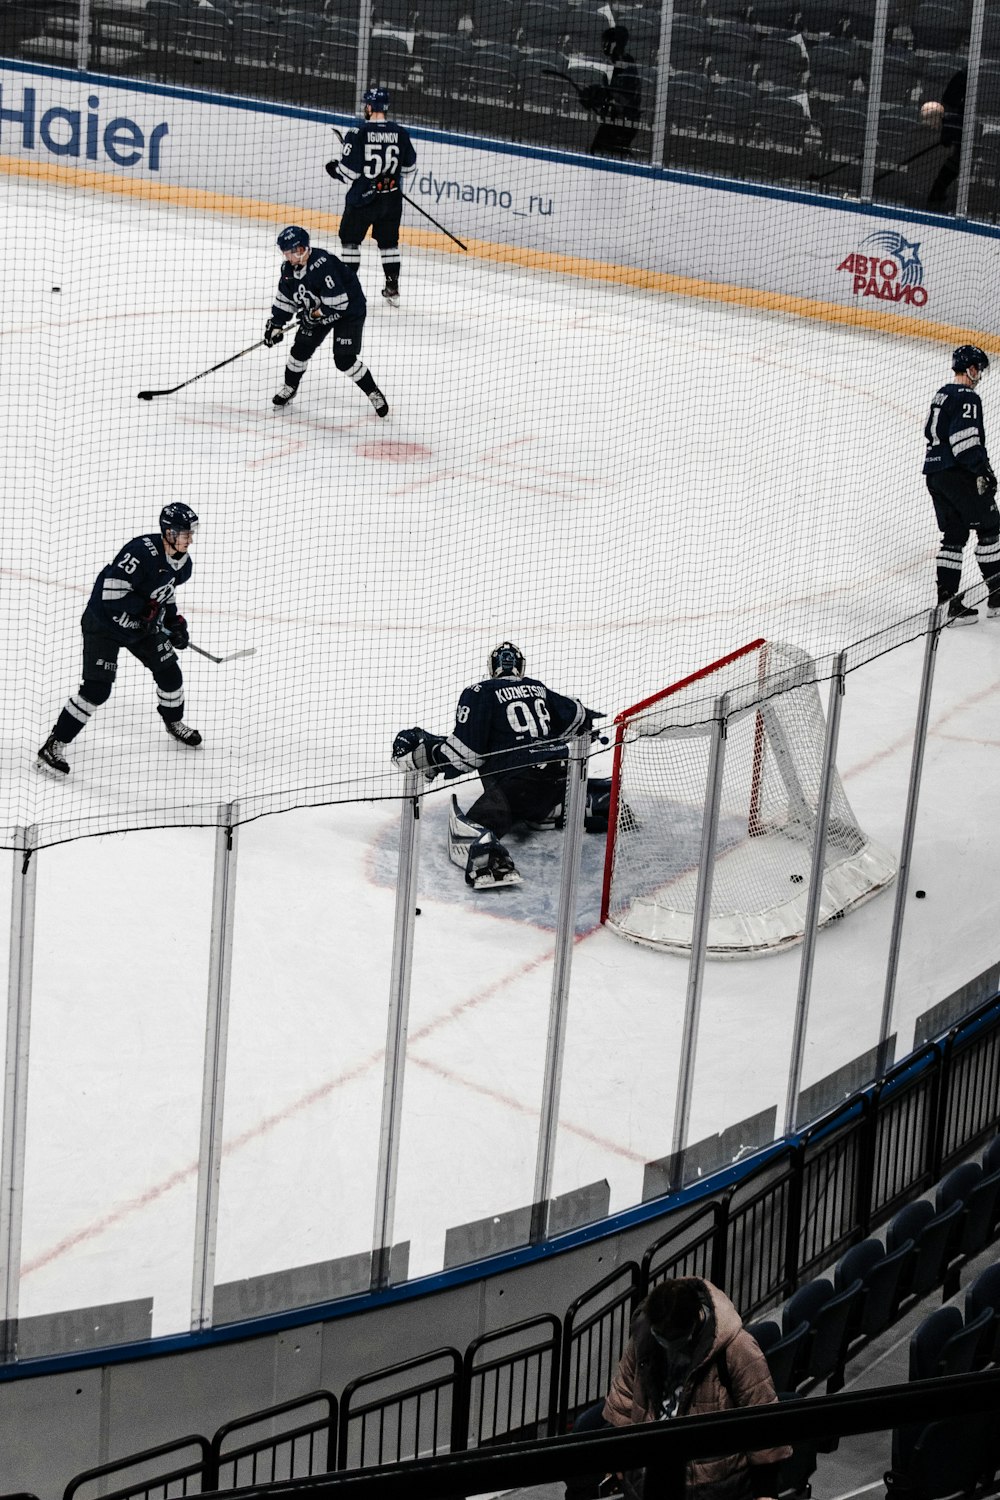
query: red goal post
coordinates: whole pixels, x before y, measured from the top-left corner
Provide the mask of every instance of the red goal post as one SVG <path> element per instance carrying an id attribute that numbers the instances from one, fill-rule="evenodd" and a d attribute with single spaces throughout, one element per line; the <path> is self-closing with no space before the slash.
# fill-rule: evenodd
<path id="1" fill-rule="evenodd" d="M 818 689 L 816 665 L 806 652 L 788 643 L 757 638 L 619 713 L 615 718 L 612 784 L 600 920 L 624 937 L 662 950 L 690 952 L 711 747 L 716 720 L 724 713 L 726 729 L 707 945 L 708 956 L 739 957 L 778 951 L 800 940 L 804 933 L 810 869 L 823 776 L 825 717 Z M 823 866 L 820 923 L 839 917 L 893 880 L 897 861 L 862 832 L 834 767 Z"/>

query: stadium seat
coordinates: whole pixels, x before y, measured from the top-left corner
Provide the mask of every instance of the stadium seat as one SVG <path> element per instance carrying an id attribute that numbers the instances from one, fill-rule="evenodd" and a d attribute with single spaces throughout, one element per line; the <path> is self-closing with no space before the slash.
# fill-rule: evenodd
<path id="1" fill-rule="evenodd" d="M 161 50 L 180 49 L 183 45 L 187 30 L 188 8 L 177 0 L 147 0 L 144 12 L 144 44 Z"/>
<path id="2" fill-rule="evenodd" d="M 752 18 L 755 24 L 759 26 L 787 31 L 792 29 L 797 24 L 799 5 L 792 0 L 755 0 L 752 9 Z"/>
<path id="3" fill-rule="evenodd" d="M 926 3 L 919 6 L 909 22 L 917 49 L 935 52 L 954 51 L 968 42 L 970 25 L 967 13 L 961 4 Z"/>
<path id="4" fill-rule="evenodd" d="M 461 0 L 416 0 L 416 27 L 421 34 L 430 35 L 450 35 L 457 32 L 460 17 L 462 13 Z"/>
<path id="5" fill-rule="evenodd" d="M 534 49 L 558 49 L 566 34 L 566 20 L 565 7 L 560 3 L 550 3 L 546 0 L 525 0 L 520 9 L 519 41 L 522 46 Z"/>
<path id="6" fill-rule="evenodd" d="M 801 88 L 808 68 L 808 60 L 796 38 L 791 36 L 768 35 L 758 39 L 755 79 L 758 83 L 766 82 L 779 87 L 792 88 Z"/>
<path id="7" fill-rule="evenodd" d="M 917 1428 L 895 1430 L 893 1434 L 893 1467 L 884 1477 L 889 1500 L 898 1495 L 909 1500 L 934 1500 L 956 1494 L 970 1494 L 995 1470 L 995 1439 L 991 1417 L 978 1416 L 953 1422 L 936 1422 Z"/>
<path id="8" fill-rule="evenodd" d="M 602 37 L 609 24 L 606 14 L 594 8 L 569 6 L 564 12 L 564 30 L 567 54 L 577 53 L 599 59 L 602 55 Z M 636 56 L 631 24 L 629 26 L 630 38 L 628 50 Z M 649 52 L 648 46 L 644 51 Z"/>
<path id="9" fill-rule="evenodd" d="M 379 84 L 399 87 L 405 83 L 413 63 L 413 58 L 406 41 L 400 36 L 375 32 L 371 37 L 369 57 L 369 73 Z"/>
<path id="10" fill-rule="evenodd" d="M 996 1170 L 1000 1170 L 1000 1135 L 997 1135 L 986 1147 L 983 1153 L 982 1163 L 984 1171 L 989 1174 Z"/>
<path id="11" fill-rule="evenodd" d="M 803 0 L 800 9 L 799 23 L 804 33 L 813 36 L 837 37 L 843 32 L 843 12 L 839 0 Z"/>
<path id="12" fill-rule="evenodd" d="M 269 63 L 273 60 L 278 44 L 279 19 L 276 12 L 269 6 L 256 4 L 243 7 L 233 14 L 233 46 L 235 55 L 245 60 Z"/>
<path id="13" fill-rule="evenodd" d="M 845 0 L 841 7 L 846 35 L 870 43 L 874 38 L 874 13 L 875 9 L 870 0 Z M 888 37 L 899 20 L 894 6 L 890 5 L 886 29 Z"/>
<path id="14" fill-rule="evenodd" d="M 709 39 L 709 72 L 713 77 L 739 81 L 748 79 L 756 61 L 758 38 L 752 27 L 737 22 L 726 22 L 713 27 Z"/>
<path id="15" fill-rule="evenodd" d="M 883 109 L 879 116 L 878 157 L 880 161 L 902 165 L 921 145 L 926 144 L 925 129 L 921 124 L 916 107 Z M 956 1213 L 961 1214 L 961 1203 L 955 1205 Z"/>
<path id="16" fill-rule="evenodd" d="M 935 1215 L 933 1205 L 925 1200 L 919 1200 L 900 1211 L 889 1224 L 887 1232 L 887 1246 L 897 1249 L 900 1237 L 913 1237 L 914 1247 L 908 1278 L 903 1287 L 903 1297 L 912 1304 L 942 1283 L 951 1239 L 962 1213 L 962 1203 L 956 1203 L 940 1215 Z"/>
<path id="17" fill-rule="evenodd" d="M 820 41 L 810 48 L 809 56 L 810 88 L 825 93 L 841 96 L 849 95 L 858 80 L 867 82 L 870 65 L 870 54 L 860 43 L 850 40 Z"/>
<path id="18" fill-rule="evenodd" d="M 982 45 L 982 51 L 987 57 L 1000 58 L 1000 11 L 994 6 L 987 6 L 983 22 Z"/>
<path id="19" fill-rule="evenodd" d="M 1000 1261 L 984 1269 L 967 1288 L 965 1300 L 965 1320 L 967 1325 L 976 1321 L 987 1307 L 993 1310 L 993 1321 L 986 1327 L 976 1361 L 976 1367 L 1000 1360 Z"/>
<path id="20" fill-rule="evenodd" d="M 806 1378 L 816 1382 L 826 1380 L 828 1393 L 843 1386 L 843 1368 L 847 1352 L 849 1328 L 862 1301 L 863 1291 L 861 1279 L 856 1277 L 843 1291 L 836 1293 L 821 1306 L 812 1322 L 813 1336 L 807 1353 L 806 1366 Z"/>
<path id="21" fill-rule="evenodd" d="M 713 84 L 709 90 L 708 103 L 711 130 L 740 139 L 744 138 L 753 128 L 757 98 L 757 90 L 753 84 L 731 81 Z"/>
<path id="22" fill-rule="evenodd" d="M 908 49 L 896 44 L 891 44 L 885 48 L 882 79 L 882 99 L 886 102 L 900 103 L 911 99 L 920 80 L 920 71 L 917 61 Z"/>
<path id="23" fill-rule="evenodd" d="M 758 96 L 756 112 L 756 133 L 760 144 L 790 148 L 801 152 L 811 123 L 803 110 L 801 98 L 796 98 L 780 92 L 767 92 L 761 91 Z"/>
<path id="24" fill-rule="evenodd" d="M 423 47 L 420 60 L 425 86 L 449 97 L 464 97 L 468 95 L 475 51 L 472 44 L 456 38 L 452 40 L 436 40 Z"/>
<path id="25" fill-rule="evenodd" d="M 691 17 L 682 17 L 674 22 L 671 32 L 670 49 L 670 67 L 684 72 L 703 70 L 709 53 L 712 28 L 703 20 Z"/>
<path id="26" fill-rule="evenodd" d="M 863 102 L 851 100 L 835 101 L 831 103 L 815 100 L 811 100 L 812 116 L 819 122 L 822 139 L 822 149 L 825 157 L 847 158 L 860 161 L 863 152 L 867 122 L 867 110 Z"/>
<path id="27" fill-rule="evenodd" d="M 469 0 L 474 35 L 485 40 L 510 43 L 515 40 L 518 23 L 518 14 L 511 0 Z"/>
<path id="28" fill-rule="evenodd" d="M 700 131 L 704 130 L 707 122 L 709 85 L 705 75 L 700 73 L 678 73 L 670 78 L 667 90 L 667 119 L 678 129 Z"/>
<path id="29" fill-rule="evenodd" d="M 793 1392 L 802 1379 L 801 1374 L 811 1330 L 808 1322 L 804 1318 L 798 1325 L 785 1332 L 772 1320 L 758 1325 L 764 1332 L 763 1340 L 758 1339 L 767 1361 L 772 1380 L 777 1392 Z M 771 1329 L 777 1330 L 778 1337 L 774 1338 Z"/>

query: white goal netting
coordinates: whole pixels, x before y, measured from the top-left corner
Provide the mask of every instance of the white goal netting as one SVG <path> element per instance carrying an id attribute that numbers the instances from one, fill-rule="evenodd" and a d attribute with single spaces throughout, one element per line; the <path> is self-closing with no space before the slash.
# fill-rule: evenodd
<path id="1" fill-rule="evenodd" d="M 617 716 L 612 824 L 608 842 L 603 918 L 615 931 L 632 940 L 676 952 L 691 951 L 714 726 L 722 718 L 726 728 L 707 944 L 709 957 L 738 957 L 776 952 L 800 941 L 804 934 L 823 765 L 825 722 L 813 660 L 800 648 L 781 642 L 757 640 Z M 897 871 L 894 857 L 867 837 L 859 825 L 834 768 L 824 860 L 820 923 L 833 921 L 889 884 Z"/>

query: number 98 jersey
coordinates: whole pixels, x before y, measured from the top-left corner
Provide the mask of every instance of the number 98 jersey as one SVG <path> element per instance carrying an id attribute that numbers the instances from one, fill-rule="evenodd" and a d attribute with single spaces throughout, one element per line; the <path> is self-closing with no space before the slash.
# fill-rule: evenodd
<path id="1" fill-rule="evenodd" d="M 588 714 L 581 701 L 555 693 L 538 680 L 528 678 L 492 677 L 464 690 L 457 706 L 455 728 L 442 745 L 443 757 L 462 772 L 482 770 L 500 774 L 541 762 L 536 752 L 543 744 L 580 732 Z"/>
<path id="2" fill-rule="evenodd" d="M 345 207 L 350 208 L 369 203 L 374 199 L 389 193 L 400 194 L 403 180 L 415 170 L 416 154 L 407 130 L 394 121 L 366 121 L 346 134 L 340 165 L 341 172 L 350 184 L 345 200 Z"/>

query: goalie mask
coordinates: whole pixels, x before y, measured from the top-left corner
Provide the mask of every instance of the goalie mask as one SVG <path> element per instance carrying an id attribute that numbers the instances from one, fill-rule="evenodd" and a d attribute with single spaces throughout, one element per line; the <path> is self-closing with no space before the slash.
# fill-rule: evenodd
<path id="1" fill-rule="evenodd" d="M 525 672 L 525 656 L 512 642 L 504 641 L 491 652 L 489 660 L 490 677 L 523 677 Z"/>

